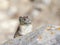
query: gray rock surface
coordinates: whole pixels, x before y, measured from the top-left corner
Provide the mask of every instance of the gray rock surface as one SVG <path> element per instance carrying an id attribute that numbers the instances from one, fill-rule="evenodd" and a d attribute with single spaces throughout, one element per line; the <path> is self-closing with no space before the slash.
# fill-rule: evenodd
<path id="1" fill-rule="evenodd" d="M 60 45 L 60 32 L 59 34 L 60 30 L 60 27 L 55 26 L 53 25 L 54 26 L 48 25 L 44 26 L 42 26 L 42 27 L 32 32 L 31 33 L 21 37 L 18 37 L 12 40 L 10 40 L 4 43 L 3 45 Z"/>

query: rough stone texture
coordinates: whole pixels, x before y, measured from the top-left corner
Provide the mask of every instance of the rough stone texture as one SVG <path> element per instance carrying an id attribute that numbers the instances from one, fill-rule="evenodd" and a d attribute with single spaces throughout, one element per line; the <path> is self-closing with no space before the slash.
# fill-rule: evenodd
<path id="1" fill-rule="evenodd" d="M 2 45 L 59 45 L 60 43 L 60 26 L 50 25 L 46 25 L 44 26 L 43 26 L 32 32 L 24 36 L 15 38 L 16 39 L 10 40 L 9 40 Z"/>

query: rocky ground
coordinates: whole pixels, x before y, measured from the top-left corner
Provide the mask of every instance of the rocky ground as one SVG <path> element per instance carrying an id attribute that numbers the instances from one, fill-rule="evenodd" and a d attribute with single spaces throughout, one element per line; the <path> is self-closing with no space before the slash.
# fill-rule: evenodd
<path id="1" fill-rule="evenodd" d="M 9 40 L 3 44 L 1 45 L 60 45 L 60 27 L 53 25 L 45 25 L 41 27 L 30 33 L 21 37 L 18 37 L 14 39 L 10 40 Z"/>

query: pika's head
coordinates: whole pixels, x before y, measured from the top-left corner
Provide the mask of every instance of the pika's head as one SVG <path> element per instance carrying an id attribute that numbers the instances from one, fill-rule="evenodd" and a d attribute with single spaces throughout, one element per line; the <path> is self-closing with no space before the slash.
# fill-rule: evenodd
<path id="1" fill-rule="evenodd" d="M 27 16 L 23 16 L 25 17 L 19 17 L 20 24 L 23 25 L 27 24 L 31 24 L 31 21 L 29 17 Z"/>

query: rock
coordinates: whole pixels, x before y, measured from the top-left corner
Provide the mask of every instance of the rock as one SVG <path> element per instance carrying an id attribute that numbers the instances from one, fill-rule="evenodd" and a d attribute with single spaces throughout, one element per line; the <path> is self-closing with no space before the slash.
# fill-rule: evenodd
<path id="1" fill-rule="evenodd" d="M 36 30 L 24 36 L 21 37 L 19 37 L 12 40 L 9 40 L 2 45 L 17 45 L 18 44 L 18 45 L 52 45 L 55 44 L 56 45 L 60 44 L 60 43 L 57 43 L 60 42 L 59 40 L 60 38 L 59 38 L 60 37 L 60 26 L 58 27 L 54 25 L 46 25 L 39 28 Z M 59 37 L 58 36 L 59 36 Z M 57 42 L 58 41 L 58 42 Z M 15 42 L 16 42 L 16 43 Z"/>

